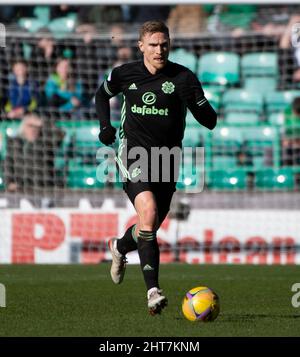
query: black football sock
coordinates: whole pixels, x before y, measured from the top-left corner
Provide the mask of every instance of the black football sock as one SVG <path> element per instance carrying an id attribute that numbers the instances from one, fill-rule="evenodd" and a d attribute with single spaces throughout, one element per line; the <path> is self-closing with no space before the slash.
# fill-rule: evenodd
<path id="1" fill-rule="evenodd" d="M 133 225 L 129 227 L 122 238 L 117 240 L 117 249 L 122 255 L 126 255 L 127 253 L 132 251 L 137 250 L 137 238 L 135 234 L 135 225 Z"/>
<path id="2" fill-rule="evenodd" d="M 145 282 L 148 290 L 154 287 L 159 288 L 158 278 L 159 270 L 159 248 L 156 236 L 156 231 L 148 231 L 140 230 L 139 233 L 137 246 L 140 259 L 141 268 L 143 273 Z"/>

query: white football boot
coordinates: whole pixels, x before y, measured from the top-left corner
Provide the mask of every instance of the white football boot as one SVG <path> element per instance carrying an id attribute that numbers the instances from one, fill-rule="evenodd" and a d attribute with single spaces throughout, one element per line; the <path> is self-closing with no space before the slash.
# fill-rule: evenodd
<path id="1" fill-rule="evenodd" d="M 152 288 L 147 292 L 148 304 L 149 313 L 152 315 L 160 314 L 163 308 L 167 306 L 168 301 L 166 297 L 162 295 L 162 290 L 159 289 L 155 287 L 153 288 Z"/>
<path id="2" fill-rule="evenodd" d="M 111 253 L 112 259 L 112 263 L 110 271 L 111 277 L 114 283 L 116 284 L 120 284 L 123 280 L 126 268 L 126 265 L 127 261 L 125 256 L 118 252 L 116 244 L 117 244 L 117 238 L 113 238 L 108 241 L 108 246 Z"/>

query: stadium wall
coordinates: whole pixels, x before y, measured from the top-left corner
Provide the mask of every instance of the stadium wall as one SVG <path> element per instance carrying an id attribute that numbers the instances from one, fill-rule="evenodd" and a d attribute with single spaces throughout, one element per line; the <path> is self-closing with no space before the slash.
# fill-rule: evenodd
<path id="1" fill-rule="evenodd" d="M 161 248 L 161 263 L 179 262 L 201 264 L 205 263 L 214 264 L 300 264 L 299 246 L 300 242 L 300 213 L 295 211 L 265 210 L 200 210 L 196 209 L 191 212 L 187 220 L 166 219 L 158 233 L 158 237 Z M 22 210 L 4 210 L 0 218 L 0 263 L 47 263 L 65 264 L 72 263 L 94 264 L 110 260 L 110 255 L 107 250 L 106 243 L 108 237 L 121 235 L 125 228 L 134 223 L 136 219 L 134 211 L 130 206 L 123 208 L 115 208 L 111 200 L 107 200 L 100 209 L 88 209 Z M 138 263 L 138 255 L 131 252 L 128 256 L 129 263 Z"/>

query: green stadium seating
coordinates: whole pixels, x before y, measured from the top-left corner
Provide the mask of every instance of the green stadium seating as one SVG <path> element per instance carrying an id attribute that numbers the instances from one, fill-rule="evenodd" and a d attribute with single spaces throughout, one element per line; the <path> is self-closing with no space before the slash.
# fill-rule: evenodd
<path id="1" fill-rule="evenodd" d="M 245 141 L 257 141 L 267 143 L 271 143 L 278 138 L 278 132 L 276 128 L 268 125 L 262 125 L 258 126 L 254 126 L 250 127 L 243 131 L 243 136 Z"/>
<path id="2" fill-rule="evenodd" d="M 275 91 L 277 86 L 278 72 L 278 57 L 277 53 L 273 52 L 258 52 L 254 53 L 249 53 L 242 56 L 241 61 L 241 69 L 244 86 L 245 89 L 250 90 L 255 92 L 259 92 L 264 94 L 268 92 Z"/>
<path id="3" fill-rule="evenodd" d="M 259 171 L 256 172 L 255 177 L 255 186 L 257 189 L 270 190 L 293 190 L 295 185 L 294 177 L 292 168 L 288 167 L 289 168 L 282 168 L 276 169 L 270 168 Z"/>
<path id="4" fill-rule="evenodd" d="M 197 61 L 197 57 L 192 53 L 187 51 L 187 50 L 180 48 L 170 52 L 169 59 L 172 62 L 174 62 L 182 65 L 188 68 L 193 72 L 196 73 Z"/>
<path id="5" fill-rule="evenodd" d="M 213 190 L 227 190 L 232 191 L 245 190 L 247 187 L 247 173 L 242 169 L 238 169 L 232 170 L 228 169 L 226 170 L 213 170 L 211 174 L 210 188 Z"/>
<path id="6" fill-rule="evenodd" d="M 48 25 L 49 30 L 52 32 L 55 38 L 64 38 L 67 33 L 72 33 L 75 28 L 77 19 L 77 15 L 75 14 L 67 14 L 69 15 L 65 17 L 57 18 L 53 19 Z"/>
<path id="7" fill-rule="evenodd" d="M 236 156 L 230 155 L 214 155 L 212 159 L 212 162 L 213 170 L 225 170 L 230 169 L 236 167 L 237 163 L 237 161 Z"/>
<path id="8" fill-rule="evenodd" d="M 216 111 L 218 111 L 220 109 L 221 99 L 221 94 L 220 87 L 212 86 L 203 86 L 203 88 L 205 96 L 214 109 Z"/>
<path id="9" fill-rule="evenodd" d="M 0 191 L 4 190 L 5 187 L 4 182 L 4 177 L 1 167 L 0 170 Z"/>
<path id="10" fill-rule="evenodd" d="M 47 22 L 43 21 L 40 19 L 32 17 L 27 17 L 29 18 L 20 18 L 18 22 L 18 25 L 23 28 L 32 33 L 34 33 L 36 32 L 47 25 Z"/>
<path id="11" fill-rule="evenodd" d="M 235 155 L 240 149 L 243 143 L 243 134 L 240 128 L 236 127 L 224 126 L 220 124 L 213 130 L 212 135 L 212 151 L 213 155 Z"/>
<path id="12" fill-rule="evenodd" d="M 231 112 L 235 111 L 242 112 L 254 112 L 260 114 L 263 110 L 263 97 L 260 93 L 251 91 L 247 91 L 244 89 L 232 89 L 225 92 L 222 99 L 222 102 L 225 112 Z"/>
<path id="13" fill-rule="evenodd" d="M 11 120 L 3 122 L 5 126 L 6 135 L 10 137 L 14 137 L 17 136 L 18 133 L 20 128 L 21 122 L 21 120 Z"/>
<path id="14" fill-rule="evenodd" d="M 4 125 L 0 121 L 0 160 L 1 160 L 5 157 L 6 145 L 6 134 Z"/>
<path id="15" fill-rule="evenodd" d="M 264 155 L 257 155 L 252 158 L 253 164 L 253 169 L 256 171 L 263 168 L 267 166 L 267 165 Z"/>
<path id="16" fill-rule="evenodd" d="M 198 70 L 197 74 L 202 83 L 217 84 L 223 86 L 238 83 L 240 78 L 239 71 L 239 57 L 236 53 L 226 52 L 211 52 L 201 56 L 198 63 Z"/>
<path id="17" fill-rule="evenodd" d="M 99 121 L 59 121 L 56 125 L 62 129 L 66 134 L 65 140 L 68 144 L 73 139 L 73 144 L 79 151 L 83 148 L 96 148 L 102 146 L 98 139 L 99 129 Z"/>
<path id="18" fill-rule="evenodd" d="M 277 91 L 269 93 L 267 93 L 265 98 L 266 108 L 268 114 L 280 112 L 283 112 L 287 107 L 291 105 L 292 102 L 295 97 L 300 97 L 300 91 L 296 90 L 290 90 L 286 91 Z"/>
<path id="19" fill-rule="evenodd" d="M 84 165 L 74 162 L 69 165 L 67 180 L 67 187 L 77 189 L 84 188 L 82 189 L 97 188 L 101 189 L 106 188 L 121 188 L 123 184 L 120 179 L 119 174 L 117 170 L 115 160 L 108 167 L 108 171 L 105 164 L 105 171 L 100 164 L 96 165 Z"/>
<path id="20" fill-rule="evenodd" d="M 73 139 L 75 131 L 75 126 L 79 124 L 78 123 L 73 121 L 57 121 L 56 126 L 60 128 L 65 134 L 63 141 L 60 147 L 57 151 L 55 157 L 55 167 L 59 172 L 63 172 L 65 170 L 69 163 L 70 158 L 73 157 Z"/>
<path id="21" fill-rule="evenodd" d="M 197 166 L 191 155 L 185 155 L 181 164 L 177 185 L 176 186 L 178 190 L 184 190 L 188 192 L 197 192 L 202 191 L 204 183 L 204 161 L 199 163 Z"/>
<path id="22" fill-rule="evenodd" d="M 6 154 L 6 145 L 7 137 L 14 137 L 18 134 L 21 122 L 20 120 L 5 120 L 0 122 L 0 158 L 4 158 Z"/>
<path id="23" fill-rule="evenodd" d="M 262 76 L 267 77 L 271 76 L 276 78 L 278 74 L 278 57 L 277 53 L 271 52 L 257 52 L 255 53 L 249 53 L 242 56 L 241 61 L 241 68 L 243 77 L 257 77 Z"/>
<path id="24" fill-rule="evenodd" d="M 48 6 L 35 6 L 34 10 L 33 10 L 35 17 L 46 24 L 48 24 L 48 23 L 50 19 L 50 7 Z"/>
<path id="25" fill-rule="evenodd" d="M 67 180 L 67 186 L 70 188 L 78 188 L 76 189 L 83 188 L 87 189 L 90 188 L 103 188 L 104 184 L 98 181 L 97 182 L 96 173 L 96 166 L 85 166 L 82 165 L 78 166 L 72 166 L 69 168 Z"/>
<path id="26" fill-rule="evenodd" d="M 255 91 L 263 94 L 267 92 L 271 92 L 276 90 L 277 84 L 277 78 L 269 77 L 246 77 L 244 80 L 244 88 L 249 91 Z"/>
<path id="27" fill-rule="evenodd" d="M 242 144 L 243 140 L 243 134 L 239 127 L 233 127 L 225 125 L 219 124 L 218 124 L 216 128 L 212 131 L 213 141 L 214 143 L 219 142 L 235 142 L 239 144 L 239 145 Z"/>
<path id="28" fill-rule="evenodd" d="M 249 29 L 250 27 L 251 22 L 252 22 L 256 15 L 256 10 L 255 6 L 251 5 L 245 5 L 236 4 L 232 5 L 227 5 L 226 10 L 220 14 L 220 22 L 224 25 L 229 27 L 230 28 L 238 28 Z"/>
<path id="29" fill-rule="evenodd" d="M 224 25 L 232 28 L 233 27 L 239 28 L 248 29 L 256 14 L 252 13 L 244 14 L 241 17 L 236 14 L 225 13 L 220 15 L 220 22 Z"/>
<path id="30" fill-rule="evenodd" d="M 246 129 L 243 134 L 245 142 L 244 140 L 245 149 L 249 155 L 253 158 L 254 165 L 257 167 L 257 165 L 260 161 L 260 165 L 271 165 L 273 162 L 273 165 L 279 165 L 280 147 L 280 140 L 279 133 L 276 127 L 270 126 L 254 126 Z"/>
<path id="31" fill-rule="evenodd" d="M 267 115 L 268 123 L 272 125 L 281 126 L 284 124 L 284 113 L 280 112 L 274 112 L 276 113 L 271 113 Z"/>
<path id="32" fill-rule="evenodd" d="M 250 113 L 244 112 L 240 113 L 234 112 L 229 112 L 224 114 L 224 121 L 228 124 L 238 124 L 236 125 L 243 124 L 255 124 L 259 122 L 260 121 L 260 117 L 259 114 L 255 113 Z"/>
<path id="33" fill-rule="evenodd" d="M 183 147 L 196 147 L 203 146 L 204 142 L 204 137 L 203 132 L 200 128 L 200 126 L 195 120 L 196 125 L 194 126 L 187 126 L 185 129 L 183 143 L 182 141 Z"/>
<path id="34" fill-rule="evenodd" d="M 100 146 L 100 143 L 98 138 L 99 130 L 99 123 L 97 122 L 84 122 L 86 123 L 81 123 L 81 125 L 77 127 L 75 133 L 74 132 L 75 140 L 75 145 L 79 147 L 93 147 Z"/>
<path id="35" fill-rule="evenodd" d="M 66 167 L 73 162 L 84 165 L 85 164 L 96 165 L 96 157 L 97 149 L 102 146 L 98 139 L 99 127 L 99 123 L 95 121 L 59 121 L 55 124 L 65 132 L 65 136 L 61 146 L 56 153 L 55 164 L 56 169 L 61 172 L 66 170 Z"/>

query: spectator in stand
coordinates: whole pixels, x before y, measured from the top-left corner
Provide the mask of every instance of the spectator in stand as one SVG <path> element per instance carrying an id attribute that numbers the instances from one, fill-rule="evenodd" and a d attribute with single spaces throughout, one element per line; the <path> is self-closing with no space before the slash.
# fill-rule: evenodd
<path id="1" fill-rule="evenodd" d="M 170 12 L 167 23 L 172 33 L 194 34 L 194 35 L 201 32 L 206 21 L 207 16 L 203 9 L 201 5 L 176 5 Z"/>
<path id="2" fill-rule="evenodd" d="M 78 7 L 76 6 L 72 6 L 65 4 L 61 4 L 57 6 L 51 6 L 50 9 L 50 19 L 52 20 L 56 18 L 65 17 L 69 15 L 71 13 L 77 13 L 78 11 Z"/>
<path id="3" fill-rule="evenodd" d="M 17 17 L 18 10 L 16 6 L 5 4 L 7 5 L 1 5 L 0 8 L 0 22 L 5 24 L 9 24 L 15 22 Z"/>
<path id="4" fill-rule="evenodd" d="M 54 162 L 55 151 L 62 142 L 64 134 L 60 129 L 56 128 L 50 123 L 45 123 L 43 119 L 35 113 L 28 113 L 23 117 L 19 133 L 16 137 L 7 139 L 7 152 L 4 164 L 4 173 L 6 189 L 9 192 L 15 193 L 17 192 L 25 194 L 43 194 L 46 190 L 50 190 L 57 186 Z"/>
<path id="5" fill-rule="evenodd" d="M 12 119 L 21 118 L 26 111 L 32 111 L 37 108 L 38 100 L 38 86 L 37 82 L 33 80 L 28 77 L 28 68 L 26 62 L 23 60 L 17 60 L 12 67 L 12 72 L 9 76 L 8 101 L 5 107 L 7 114 L 7 118 Z"/>
<path id="6" fill-rule="evenodd" d="M 45 86 L 45 92 L 48 106 L 50 106 L 58 109 L 61 111 L 66 111 L 68 112 L 73 111 L 79 108 L 82 102 L 83 96 L 82 84 L 80 80 L 74 78 L 74 73 L 72 73 L 72 69 L 69 60 L 61 58 L 58 61 L 55 68 L 55 72 L 49 76 Z"/>
<path id="7" fill-rule="evenodd" d="M 285 112 L 284 129 L 282 137 L 282 165 L 290 166 L 295 165 L 300 165 L 300 97 L 295 97 L 292 103 L 292 106 L 287 108 Z"/>
<path id="8" fill-rule="evenodd" d="M 8 63 L 7 64 L 5 49 L 1 47 L 0 48 L 0 69 L 1 67 L 0 76 L 0 119 L 4 118 L 5 117 L 4 108 L 7 101 L 7 97 L 8 93 L 7 94 L 8 84 L 8 74 L 9 70 Z"/>
<path id="9" fill-rule="evenodd" d="M 170 6 L 162 5 L 158 6 L 150 5 L 139 5 L 137 6 L 131 6 L 130 10 L 131 22 L 131 23 L 135 23 L 140 24 L 154 19 L 163 21 L 167 20 L 170 10 Z"/>
<path id="10" fill-rule="evenodd" d="M 129 62 L 132 61 L 133 57 L 132 49 L 130 47 L 122 46 L 124 47 L 120 47 L 117 51 L 117 60 L 113 65 L 112 69 L 109 72 L 114 68 L 121 65 Z M 120 121 L 121 114 L 122 96 L 120 94 L 110 99 L 110 103 L 111 116 L 111 120 L 112 122 L 116 122 Z M 103 82 L 103 78 L 100 78 L 101 82 Z"/>
<path id="11" fill-rule="evenodd" d="M 280 39 L 279 45 L 280 49 L 280 65 L 281 71 L 282 87 L 287 88 L 298 88 L 300 84 L 300 26 L 298 25 L 298 31 L 295 31 L 296 27 L 300 22 L 300 14 L 289 17 L 291 18 L 283 33 Z"/>
<path id="12" fill-rule="evenodd" d="M 51 33 L 48 29 L 42 29 L 36 34 L 39 36 L 36 43 L 32 48 L 31 56 L 30 61 L 30 72 L 37 78 L 39 78 L 39 82 L 44 85 L 54 66 L 60 56 L 61 48 L 59 49 L 56 42 Z"/>
<path id="13" fill-rule="evenodd" d="M 96 6 L 83 6 L 79 8 L 78 15 L 78 22 L 81 24 L 88 24 L 99 25 L 106 24 L 122 23 L 123 19 L 122 10 L 120 6 L 112 5 L 100 5 Z"/>

